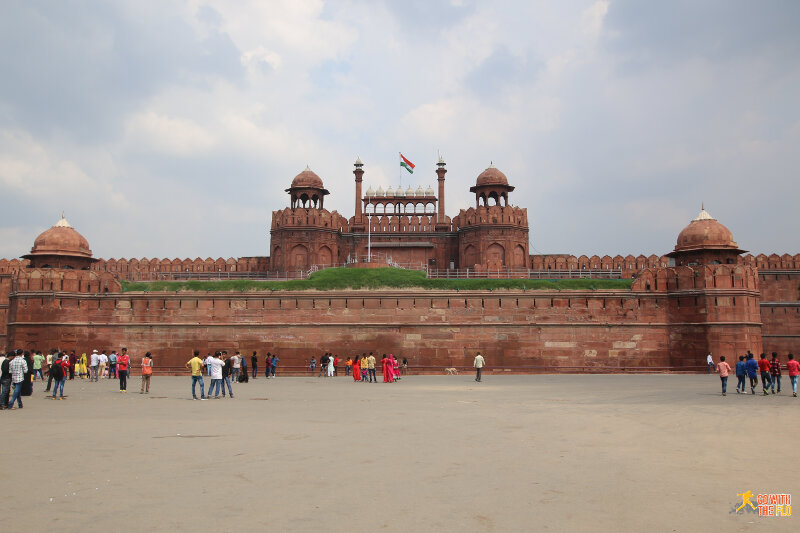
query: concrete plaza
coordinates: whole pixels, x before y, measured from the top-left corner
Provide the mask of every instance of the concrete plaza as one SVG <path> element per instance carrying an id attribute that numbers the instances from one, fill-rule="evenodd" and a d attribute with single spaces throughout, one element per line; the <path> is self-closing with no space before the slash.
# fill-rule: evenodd
<path id="1" fill-rule="evenodd" d="M 3 531 L 399 531 L 633 531 L 797 531 L 797 517 L 779 518 L 732 512 L 743 500 L 737 493 L 789 493 L 799 498 L 800 398 L 793 398 L 785 376 L 783 394 L 767 397 L 735 394 L 733 377 L 727 398 L 719 395 L 719 377 L 706 375 L 577 375 L 485 376 L 482 384 L 464 376 L 410 376 L 395 384 L 360 384 L 349 378 L 281 377 L 234 385 L 234 400 L 191 401 L 189 377 L 153 377 L 150 396 L 138 394 L 139 377 L 131 378 L 128 394 L 119 394 L 116 381 L 67 381 L 65 401 L 46 400 L 39 381 L 23 410 L 1 412 L 6 509 Z"/>

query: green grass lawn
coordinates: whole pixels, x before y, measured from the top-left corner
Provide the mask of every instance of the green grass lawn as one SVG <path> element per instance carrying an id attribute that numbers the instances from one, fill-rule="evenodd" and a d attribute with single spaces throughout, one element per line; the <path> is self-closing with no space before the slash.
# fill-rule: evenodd
<path id="1" fill-rule="evenodd" d="M 629 279 L 614 280 L 598 279 L 543 280 L 506 279 L 428 279 L 423 272 L 392 268 L 365 269 L 331 268 L 314 273 L 307 280 L 275 281 L 232 280 L 216 281 L 171 281 L 149 282 L 122 282 L 123 292 L 140 291 L 156 292 L 163 291 L 267 291 L 377 289 L 398 289 L 411 288 L 453 290 L 484 290 L 507 289 L 544 290 L 589 290 L 606 289 L 629 290 L 633 281 Z"/>

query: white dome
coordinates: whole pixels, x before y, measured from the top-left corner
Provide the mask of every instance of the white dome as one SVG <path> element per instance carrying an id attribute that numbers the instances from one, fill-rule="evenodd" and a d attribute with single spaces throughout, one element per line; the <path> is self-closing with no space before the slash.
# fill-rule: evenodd
<path id="1" fill-rule="evenodd" d="M 401 197 L 405 196 L 404 192 L 401 186 L 398 186 L 398 187 L 395 192 L 395 196 L 400 197 Z"/>
<path id="2" fill-rule="evenodd" d="M 411 197 L 409 196 L 414 196 L 414 192 L 413 188 L 409 185 L 405 192 L 405 195 Z"/>
<path id="3" fill-rule="evenodd" d="M 421 186 L 418 186 L 415 194 L 416 196 L 420 197 L 424 196 L 424 192 Z"/>
<path id="4" fill-rule="evenodd" d="M 428 187 L 425 192 L 425 195 L 428 196 L 434 196 L 434 192 L 431 186 L 428 186 Z"/>
<path id="5" fill-rule="evenodd" d="M 388 197 L 394 196 L 394 191 L 392 187 L 390 185 L 389 188 L 385 191 L 385 195 Z"/>
<path id="6" fill-rule="evenodd" d="M 385 192 L 381 185 L 379 186 L 376 192 L 376 196 L 383 197 L 385 194 Z"/>
<path id="7" fill-rule="evenodd" d="M 370 187 L 366 192 L 366 196 L 369 197 L 376 195 L 374 190 L 370 185 Z"/>

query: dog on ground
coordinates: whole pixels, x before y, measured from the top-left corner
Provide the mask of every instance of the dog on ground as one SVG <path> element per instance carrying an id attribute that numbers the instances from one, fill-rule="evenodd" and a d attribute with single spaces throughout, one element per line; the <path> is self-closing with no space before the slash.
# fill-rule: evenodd
<path id="1" fill-rule="evenodd" d="M 445 368 L 446 375 L 458 375 L 459 373 L 457 368 L 451 367 L 449 368 Z"/>

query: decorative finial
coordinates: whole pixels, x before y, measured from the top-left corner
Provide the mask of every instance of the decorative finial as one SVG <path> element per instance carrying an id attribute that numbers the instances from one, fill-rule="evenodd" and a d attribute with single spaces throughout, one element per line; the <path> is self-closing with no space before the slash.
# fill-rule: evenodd
<path id="1" fill-rule="evenodd" d="M 61 219 L 65 219 L 65 213 L 62 209 Z"/>
<path id="2" fill-rule="evenodd" d="M 305 167 L 305 171 L 311 171 L 310 167 L 307 163 L 306 169 Z"/>
<path id="3" fill-rule="evenodd" d="M 355 161 L 354 166 L 359 167 L 363 166 L 363 162 L 359 159 L 361 158 L 357 156 L 357 160 Z"/>
<path id="4" fill-rule="evenodd" d="M 703 210 L 705 210 L 704 207 L 704 202 L 701 201 L 701 210 L 705 211 Z"/>

